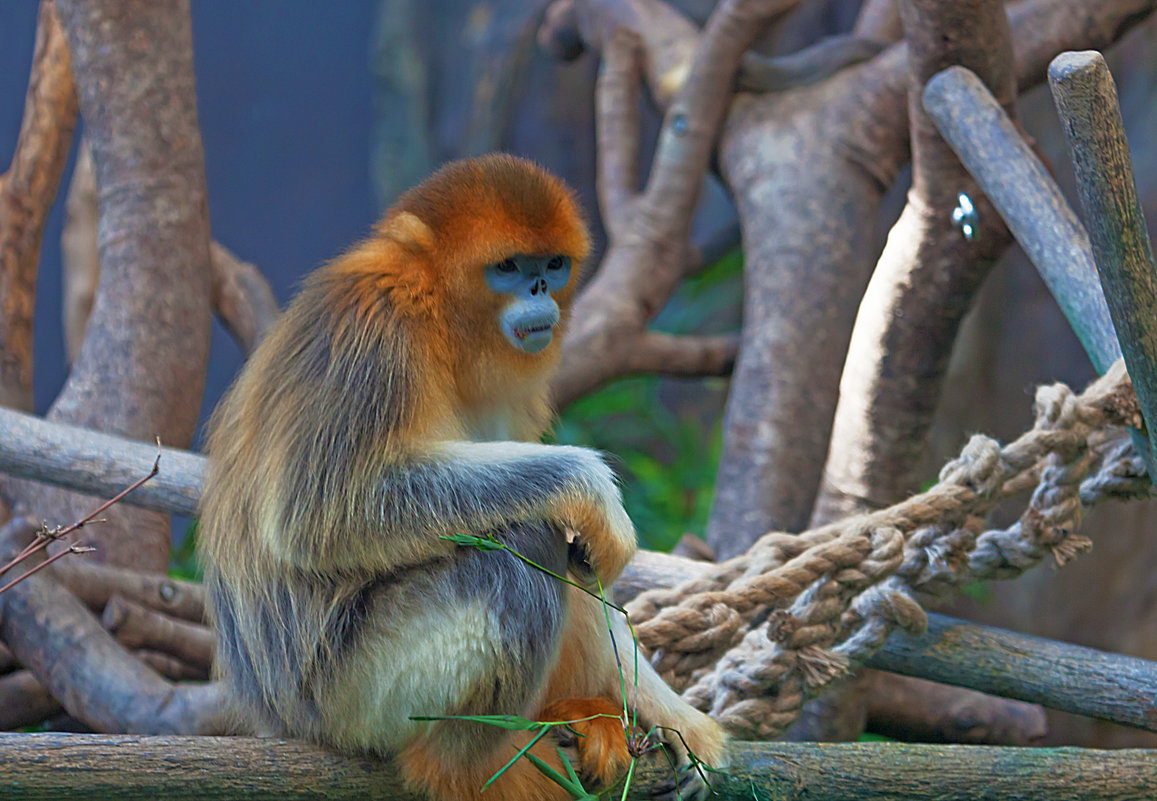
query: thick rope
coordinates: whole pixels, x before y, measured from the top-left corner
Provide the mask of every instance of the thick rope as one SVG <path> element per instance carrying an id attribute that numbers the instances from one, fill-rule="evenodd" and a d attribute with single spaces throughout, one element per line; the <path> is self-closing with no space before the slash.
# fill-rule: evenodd
<path id="1" fill-rule="evenodd" d="M 943 599 L 974 580 L 1014 578 L 1050 555 L 1061 565 L 1092 546 L 1078 532 L 1083 508 L 1107 497 L 1148 497 L 1154 489 L 1125 429 L 1142 425 L 1139 405 L 1121 361 L 1078 397 L 1062 383 L 1037 389 L 1034 427 L 1005 447 L 983 435 L 974 435 L 957 458 L 945 465 L 934 487 L 894 506 L 796 535 L 773 532 L 760 539 L 746 554 L 719 564 L 702 577 L 673 588 L 643 592 L 628 607 L 637 635 L 658 670 L 691 704 L 715 717 L 737 737 L 770 740 L 797 718 L 803 703 L 879 649 L 895 626 L 915 633 L 927 626 L 923 605 Z M 985 530 L 985 522 L 998 502 L 1031 489 L 1031 495 L 1021 519 L 1006 529 Z"/>

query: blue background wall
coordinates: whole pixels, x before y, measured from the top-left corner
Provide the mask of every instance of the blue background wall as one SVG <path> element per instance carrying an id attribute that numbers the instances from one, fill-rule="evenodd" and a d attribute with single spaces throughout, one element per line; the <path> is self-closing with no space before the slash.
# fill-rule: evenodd
<path id="1" fill-rule="evenodd" d="M 192 5 L 196 77 L 214 238 L 263 270 L 283 306 L 300 276 L 365 234 L 379 212 L 368 167 L 374 118 L 369 57 L 377 0 L 321 2 L 314 0 L 195 0 Z M 38 413 L 46 410 L 66 378 L 60 307 L 60 237 L 63 207 L 76 145 L 45 235 L 38 286 L 35 337 L 35 400 Z M 18 135 L 34 42 L 38 4 L 32 0 L 5 0 L 0 3 L 0 164 L 6 169 Z M 240 351 L 216 324 L 204 409 L 207 414 L 241 363 Z"/>

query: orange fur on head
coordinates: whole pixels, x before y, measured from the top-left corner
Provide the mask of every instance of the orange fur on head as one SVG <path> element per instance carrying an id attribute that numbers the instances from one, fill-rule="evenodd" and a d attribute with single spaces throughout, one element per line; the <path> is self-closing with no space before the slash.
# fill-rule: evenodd
<path id="1" fill-rule="evenodd" d="M 544 376 L 555 368 L 581 266 L 589 251 L 589 235 L 578 203 L 564 183 L 532 162 L 502 153 L 448 164 L 424 182 L 403 194 L 378 224 L 375 235 L 324 269 L 333 273 L 357 278 L 359 297 L 351 302 L 357 307 L 369 307 L 385 296 L 402 319 L 409 317 L 423 330 L 423 345 L 436 372 L 425 375 L 438 394 L 447 393 L 457 405 L 483 410 L 506 403 L 509 396 L 524 393 L 531 423 L 518 427 L 519 433 L 541 433 L 549 416 Z M 484 267 L 517 255 L 539 256 L 562 255 L 571 259 L 571 275 L 566 287 L 552 294 L 561 314 L 550 346 L 531 355 L 515 350 L 503 338 L 497 320 L 506 299 L 486 287 Z"/>

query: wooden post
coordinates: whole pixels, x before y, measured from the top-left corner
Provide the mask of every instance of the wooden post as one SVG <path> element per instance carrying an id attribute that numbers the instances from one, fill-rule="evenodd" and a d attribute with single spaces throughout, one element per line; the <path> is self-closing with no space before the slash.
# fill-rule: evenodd
<path id="1" fill-rule="evenodd" d="M 1061 53 L 1049 66 L 1049 84 L 1063 125 L 1099 276 L 1122 350 L 1147 426 L 1151 453 L 1157 453 L 1157 271 L 1141 206 L 1138 197 L 1114 81 L 1102 55 L 1095 51 Z"/>

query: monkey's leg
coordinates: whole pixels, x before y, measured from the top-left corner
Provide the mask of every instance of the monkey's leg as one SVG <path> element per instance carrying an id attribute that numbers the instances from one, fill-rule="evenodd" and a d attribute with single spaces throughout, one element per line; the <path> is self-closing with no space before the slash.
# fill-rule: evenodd
<path id="1" fill-rule="evenodd" d="M 467 770 L 499 759 L 498 769 L 513 755 L 508 731 L 473 721 L 418 719 L 486 715 L 533 715 L 540 704 L 547 679 L 557 660 L 566 611 L 565 584 L 508 553 L 461 546 L 446 557 L 382 576 L 367 602 L 364 617 L 319 701 L 324 718 L 321 738 L 345 749 L 395 753 L 407 749 Z M 543 523 L 512 524 L 494 533 L 500 540 L 545 569 L 558 573 L 566 570 L 567 544 L 562 530 Z"/>

